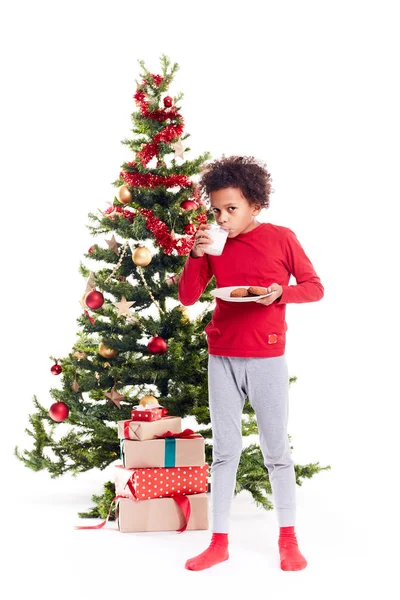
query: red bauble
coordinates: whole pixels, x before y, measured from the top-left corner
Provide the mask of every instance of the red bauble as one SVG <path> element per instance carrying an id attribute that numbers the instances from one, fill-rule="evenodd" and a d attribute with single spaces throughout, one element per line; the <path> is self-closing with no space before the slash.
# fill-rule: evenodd
<path id="1" fill-rule="evenodd" d="M 93 290 L 86 295 L 85 300 L 85 304 L 90 308 L 93 310 L 99 309 L 104 303 L 104 298 L 102 293 L 98 291 L 94 290 Z"/>
<path id="2" fill-rule="evenodd" d="M 49 410 L 49 413 L 52 419 L 57 422 L 61 422 L 63 421 L 68 417 L 69 413 L 69 407 L 63 402 L 54 402 L 56 403 L 52 404 Z"/>
<path id="3" fill-rule="evenodd" d="M 54 375 L 59 375 L 62 371 L 62 367 L 56 362 L 51 368 L 51 373 Z"/>
<path id="4" fill-rule="evenodd" d="M 92 246 L 91 246 L 88 251 L 89 255 L 90 254 L 94 251 L 94 247 Z"/>
<path id="5" fill-rule="evenodd" d="M 173 102 L 173 101 L 172 97 L 168 96 L 165 96 L 163 100 L 164 106 L 168 108 L 172 106 Z"/>
<path id="6" fill-rule="evenodd" d="M 149 351 L 153 354 L 164 354 L 167 350 L 167 342 L 160 336 L 153 336 L 148 343 L 147 347 Z"/>
<path id="7" fill-rule="evenodd" d="M 188 223 L 184 228 L 184 233 L 189 234 L 187 235 L 192 235 L 196 232 L 196 228 L 194 224 L 192 223 Z"/>
<path id="8" fill-rule="evenodd" d="M 195 210 L 198 208 L 198 204 L 196 202 L 189 200 L 184 200 L 180 205 L 182 209 L 187 210 Z"/>

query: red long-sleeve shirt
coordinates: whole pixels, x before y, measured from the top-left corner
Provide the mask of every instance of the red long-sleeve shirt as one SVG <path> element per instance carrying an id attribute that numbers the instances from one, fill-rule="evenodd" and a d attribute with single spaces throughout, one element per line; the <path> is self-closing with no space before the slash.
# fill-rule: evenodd
<path id="1" fill-rule="evenodd" d="M 228 238 L 221 256 L 205 255 L 199 258 L 188 257 L 178 284 L 178 298 L 183 305 L 192 305 L 198 300 L 214 275 L 217 287 L 249 285 L 267 287 L 273 283 L 281 284 L 283 291 L 281 297 L 269 306 L 254 302 L 236 303 L 217 299 L 211 322 L 205 328 L 210 354 L 222 356 L 239 357 L 270 357 L 284 355 L 287 325 L 285 320 L 286 304 L 318 301 L 324 296 L 324 289 L 310 261 L 293 231 L 288 228 L 267 223 L 262 223 L 250 231 L 232 238 Z M 290 275 L 295 277 L 296 285 L 289 285 Z"/>

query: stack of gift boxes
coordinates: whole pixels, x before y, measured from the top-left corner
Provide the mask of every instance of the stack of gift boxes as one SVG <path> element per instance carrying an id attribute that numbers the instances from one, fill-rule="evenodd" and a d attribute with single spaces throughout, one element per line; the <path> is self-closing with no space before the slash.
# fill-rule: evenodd
<path id="1" fill-rule="evenodd" d="M 115 466 L 115 490 L 117 498 L 116 515 L 118 529 L 122 532 L 161 531 L 172 530 L 178 531 L 208 529 L 208 465 L 205 461 L 204 437 L 188 429 L 182 430 L 182 421 L 180 417 L 168 416 L 166 410 L 158 405 L 144 403 L 132 409 L 131 420 L 118 422 L 118 435 L 120 439 L 122 464 Z"/>

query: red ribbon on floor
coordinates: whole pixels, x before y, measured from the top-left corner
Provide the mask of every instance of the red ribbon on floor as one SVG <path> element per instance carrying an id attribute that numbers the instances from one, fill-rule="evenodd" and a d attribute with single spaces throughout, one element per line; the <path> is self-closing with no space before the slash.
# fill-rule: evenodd
<path id="1" fill-rule="evenodd" d="M 113 499 L 111 503 L 107 517 L 102 523 L 96 525 L 88 526 L 75 526 L 75 529 L 81 530 L 82 529 L 99 529 L 104 527 L 108 521 L 111 513 L 112 507 L 115 501 L 121 498 L 125 498 L 127 497 L 122 495 L 118 495 L 113 498 Z"/>
<path id="2" fill-rule="evenodd" d="M 175 495 L 171 497 L 175 502 L 178 506 L 182 512 L 184 519 L 184 523 L 183 527 L 177 530 L 178 533 L 182 533 L 186 530 L 191 513 L 191 507 L 189 499 L 184 495 Z M 115 501 L 119 499 L 128 499 L 136 502 L 137 500 L 121 495 L 116 495 L 113 499 L 111 503 L 107 517 L 102 523 L 96 525 L 88 526 L 75 526 L 75 529 L 79 530 L 90 529 L 100 529 L 104 527 L 108 521 L 110 516 L 112 507 Z"/>

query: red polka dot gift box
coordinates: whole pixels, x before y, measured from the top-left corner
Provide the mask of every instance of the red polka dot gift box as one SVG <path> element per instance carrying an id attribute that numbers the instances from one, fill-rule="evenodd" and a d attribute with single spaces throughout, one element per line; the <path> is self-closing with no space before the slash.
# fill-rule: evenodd
<path id="1" fill-rule="evenodd" d="M 131 412 L 131 420 L 136 421 L 142 421 L 149 422 L 156 421 L 167 415 L 168 410 L 163 407 L 145 408 L 135 407 Z"/>
<path id="2" fill-rule="evenodd" d="M 186 495 L 190 495 L 207 492 L 208 488 L 208 479 L 209 465 L 205 464 L 201 466 L 194 466 L 167 468 L 149 468 L 127 469 L 120 465 L 115 467 L 115 492 L 116 496 L 124 496 L 140 501 L 174 496 L 179 494 Z"/>

